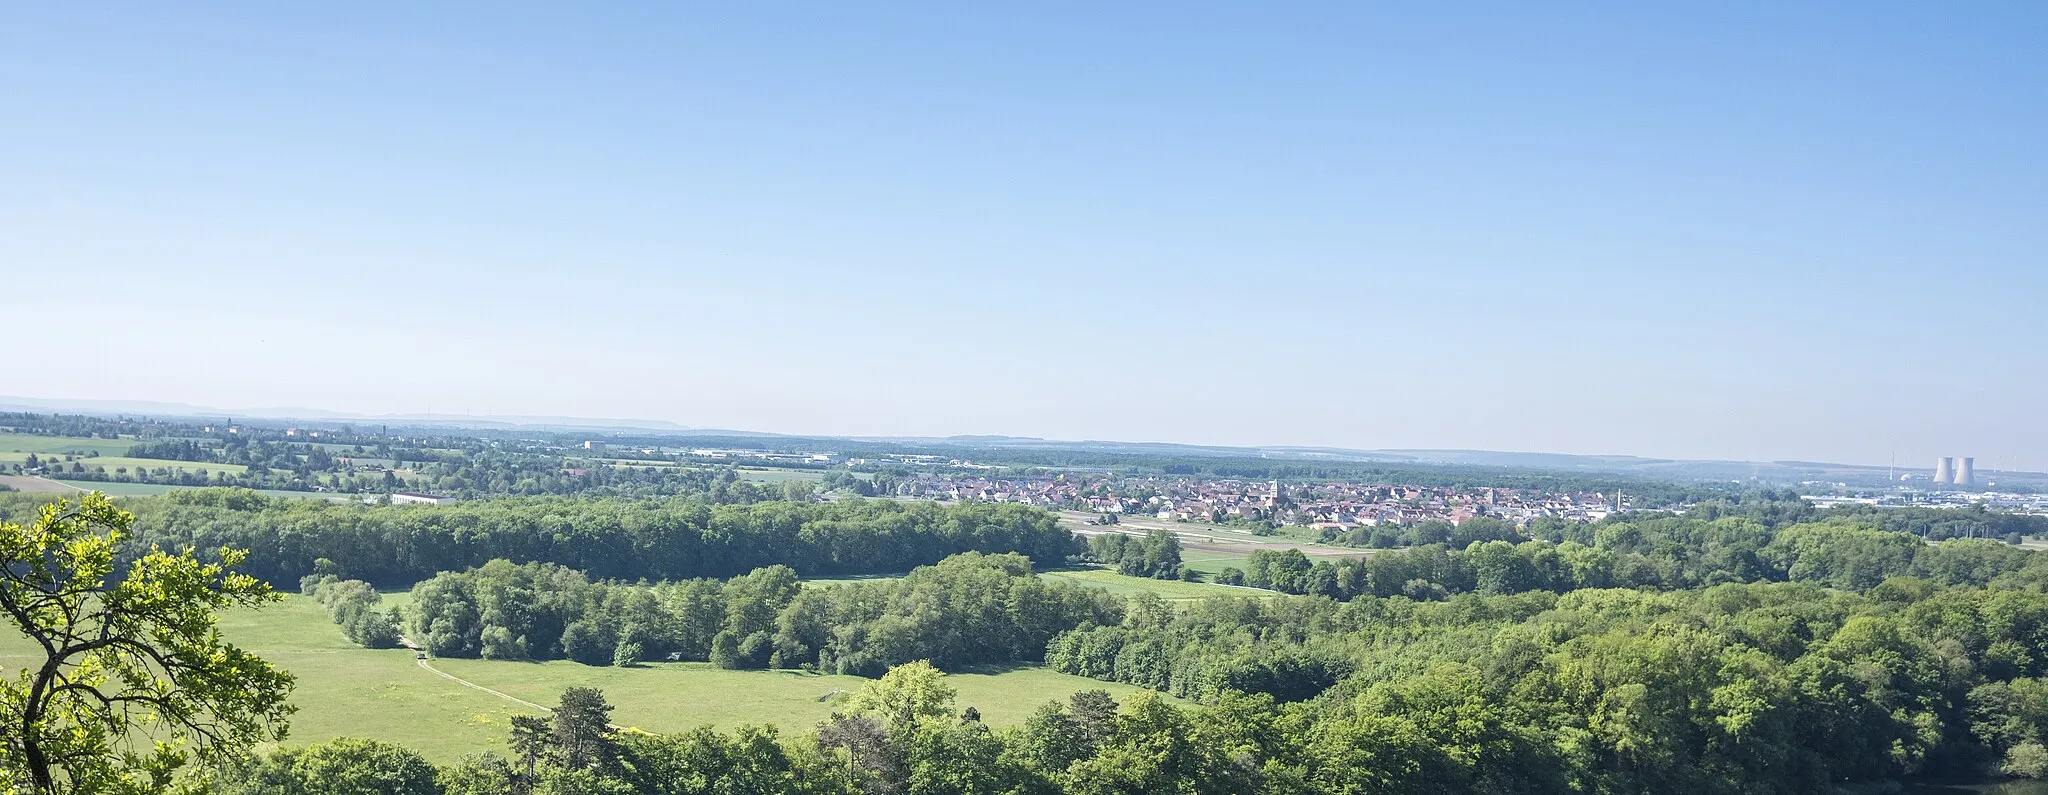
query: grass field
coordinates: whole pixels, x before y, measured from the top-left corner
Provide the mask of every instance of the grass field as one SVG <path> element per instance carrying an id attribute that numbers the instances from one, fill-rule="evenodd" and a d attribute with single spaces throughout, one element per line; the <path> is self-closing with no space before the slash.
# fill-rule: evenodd
<path id="1" fill-rule="evenodd" d="M 223 632 L 229 640 L 292 672 L 299 680 L 292 701 L 298 707 L 287 744 L 306 744 L 343 736 L 383 739 L 413 747 L 436 762 L 448 763 L 474 750 L 503 750 L 510 716 L 534 710 L 442 677 L 418 665 L 409 650 L 365 650 L 348 643 L 315 602 L 295 595 L 259 611 L 237 610 L 223 616 Z M 838 699 L 818 700 L 834 690 L 853 690 L 869 681 L 853 677 L 772 671 L 724 671 L 693 663 L 662 663 L 627 669 L 588 666 L 567 662 L 532 663 L 444 659 L 431 662 L 440 671 L 519 698 L 550 705 L 567 686 L 599 686 L 616 707 L 614 722 L 656 732 L 680 731 L 707 724 L 727 728 L 745 723 L 774 723 L 787 733 L 804 733 L 829 716 Z M 1041 703 L 1087 689 L 1105 689 L 1121 697 L 1136 688 L 1061 674 L 1035 667 L 954 674 L 947 681 L 959 691 L 959 706 L 974 706 L 994 725 L 1015 724 Z M 7 631 L 0 639 L 0 669 L 13 676 L 31 661 L 29 642 Z"/>
<path id="2" fill-rule="evenodd" d="M 1102 589 L 1125 596 L 1148 592 L 1170 600 L 1185 600 L 1223 597 L 1272 596 L 1272 592 L 1256 589 L 1172 580 L 1162 580 L 1124 575 L 1104 568 L 1052 570 L 1041 573 L 1041 578 Z"/>
<path id="3" fill-rule="evenodd" d="M 1246 568 L 1247 554 L 1229 553 L 1204 550 L 1183 550 L 1183 559 L 1184 564 L 1213 578 L 1227 567 L 1233 567 L 1242 571 Z"/>

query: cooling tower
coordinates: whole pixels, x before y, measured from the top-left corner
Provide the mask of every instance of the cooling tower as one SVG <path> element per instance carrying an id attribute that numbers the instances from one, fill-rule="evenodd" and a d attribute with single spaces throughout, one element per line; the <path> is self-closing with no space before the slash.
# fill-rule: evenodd
<path id="1" fill-rule="evenodd" d="M 1950 457 L 1940 457 L 1933 476 L 1933 482 L 1937 484 L 1952 484 L 1954 480 L 1954 459 Z"/>
<path id="2" fill-rule="evenodd" d="M 1958 460 L 1954 481 L 1955 485 L 1974 485 L 1974 457 L 1963 457 Z"/>

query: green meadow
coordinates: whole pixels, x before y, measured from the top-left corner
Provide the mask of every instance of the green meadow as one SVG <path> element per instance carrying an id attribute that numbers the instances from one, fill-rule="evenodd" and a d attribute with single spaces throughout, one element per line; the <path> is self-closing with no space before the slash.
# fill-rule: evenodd
<path id="1" fill-rule="evenodd" d="M 307 744 L 343 736 L 381 739 L 413 747 L 438 763 L 447 763 L 476 750 L 503 750 L 511 715 L 535 713 L 535 709 L 478 688 L 541 704 L 552 704 L 566 687 L 600 687 L 615 707 L 614 722 L 652 732 L 677 732 L 708 724 L 724 728 L 745 724 L 774 724 L 787 733 L 805 733 L 827 718 L 844 695 L 869 681 L 856 677 L 785 671 L 725 671 L 700 663 L 654 663 L 630 668 L 594 667 L 566 661 L 531 662 L 437 659 L 424 668 L 409 650 L 364 650 L 346 641 L 318 604 L 294 594 L 260 610 L 234 610 L 223 616 L 224 636 L 294 674 L 298 682 L 291 701 L 297 708 L 286 744 Z M 992 725 L 1013 725 L 1042 703 L 1088 689 L 1103 689 L 1122 697 L 1137 689 L 1027 666 L 955 673 L 947 681 L 959 691 L 958 706 L 975 706 Z M 0 667 L 13 676 L 34 660 L 30 643 L 10 632 L 0 639 Z"/>

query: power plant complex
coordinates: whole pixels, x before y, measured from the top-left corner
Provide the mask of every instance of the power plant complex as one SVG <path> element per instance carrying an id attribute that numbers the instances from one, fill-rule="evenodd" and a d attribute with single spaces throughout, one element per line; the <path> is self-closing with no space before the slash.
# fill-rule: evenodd
<path id="1" fill-rule="evenodd" d="M 1957 458 L 1941 457 L 1937 461 L 1933 478 L 1933 483 L 1963 486 L 1974 485 L 1974 458 L 1968 457 Z"/>

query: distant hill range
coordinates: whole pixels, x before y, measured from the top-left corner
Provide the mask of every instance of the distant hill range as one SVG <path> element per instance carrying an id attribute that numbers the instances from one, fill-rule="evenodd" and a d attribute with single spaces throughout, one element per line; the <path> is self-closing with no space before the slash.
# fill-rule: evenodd
<path id="1" fill-rule="evenodd" d="M 143 416 L 161 419 L 231 419 L 344 423 L 372 423 L 439 426 L 459 428 L 510 428 L 521 427 L 568 430 L 676 432 L 693 430 L 687 426 L 661 420 L 613 419 L 512 415 L 428 414 L 359 414 L 300 407 L 251 408 L 230 410 L 179 403 L 140 401 L 44 399 L 0 395 L 0 411 L 55 412 L 105 416 Z M 722 434 L 743 434 L 747 432 L 718 431 Z"/>
<path id="2" fill-rule="evenodd" d="M 937 453 L 956 448 L 964 458 L 971 451 L 1069 451 L 1121 456 L 1192 457 L 1242 457 L 1342 464 L 1428 465 L 1541 470 L 1547 472 L 1627 475 L 1658 480 L 1787 483 L 1815 481 L 1867 487 L 1894 484 L 1901 475 L 1920 470 L 1898 470 L 1881 466 L 1795 461 L 1764 462 L 1649 458 L 1636 456 L 1437 449 L 1364 449 L 1300 446 L 1245 447 L 1095 440 L 1063 440 L 995 435 L 965 435 L 944 437 L 814 436 L 695 427 L 659 420 L 586 418 L 560 416 L 415 414 L 366 415 L 296 407 L 227 410 L 187 404 L 145 401 L 74 400 L 0 396 L 0 411 L 54 412 L 109 416 L 144 416 L 159 419 L 236 419 L 261 424 L 377 424 L 423 429 L 532 430 L 584 434 L 654 444 L 822 450 L 861 445 L 900 451 L 919 449 Z M 2048 473 L 1979 469 L 1981 482 L 2048 488 Z"/>

